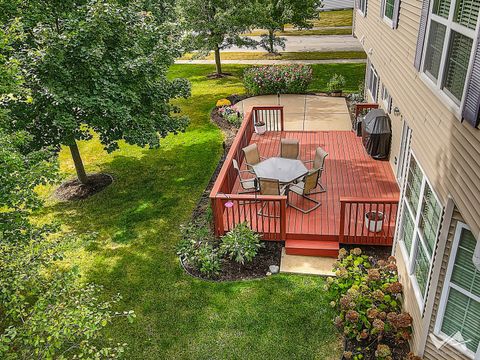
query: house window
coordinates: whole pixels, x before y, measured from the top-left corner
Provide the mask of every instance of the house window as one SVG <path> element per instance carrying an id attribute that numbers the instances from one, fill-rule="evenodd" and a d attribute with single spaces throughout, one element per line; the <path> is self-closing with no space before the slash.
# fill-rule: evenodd
<path id="1" fill-rule="evenodd" d="M 369 71 L 368 78 L 368 88 L 371 96 L 374 102 L 377 102 L 378 98 L 379 77 L 373 65 L 374 64 L 370 64 L 368 71 Z"/>
<path id="2" fill-rule="evenodd" d="M 462 223 L 458 223 L 451 254 L 439 309 L 439 317 L 435 329 L 436 334 L 447 338 L 454 339 L 453 344 L 457 346 L 462 351 L 471 357 L 480 356 L 480 332 L 478 331 L 480 327 L 480 271 L 474 265 L 472 259 L 475 249 L 477 241 L 467 226 Z"/>
<path id="3" fill-rule="evenodd" d="M 405 185 L 402 202 L 403 208 L 399 235 L 399 239 L 406 255 L 409 273 L 412 279 L 414 290 L 422 310 L 425 302 L 436 243 L 438 233 L 443 210 L 442 206 L 413 154 L 411 153 L 410 160 L 406 176 Z"/>
<path id="4" fill-rule="evenodd" d="M 365 17 L 366 13 L 367 5 L 367 0 L 358 0 L 358 9 Z"/>
<path id="5" fill-rule="evenodd" d="M 391 21 L 393 20 L 395 3 L 395 0 L 381 0 L 384 1 L 384 6 L 383 8 L 384 12 L 383 14 L 384 18 L 385 18 Z"/>
<path id="6" fill-rule="evenodd" d="M 470 64 L 480 8 L 480 2 L 476 0 L 433 0 L 431 9 L 427 42 L 425 48 L 423 71 L 436 87 L 444 92 L 458 106 L 462 103 L 466 79 Z"/>
<path id="7" fill-rule="evenodd" d="M 386 87 L 382 83 L 382 89 L 381 94 L 382 100 L 384 104 L 385 109 L 387 113 L 391 113 L 391 108 L 392 100 L 390 95 Z"/>

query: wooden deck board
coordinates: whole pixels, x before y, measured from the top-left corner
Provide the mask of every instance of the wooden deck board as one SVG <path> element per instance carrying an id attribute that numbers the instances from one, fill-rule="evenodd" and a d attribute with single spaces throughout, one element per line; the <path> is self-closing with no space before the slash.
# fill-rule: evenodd
<path id="1" fill-rule="evenodd" d="M 287 208 L 287 238 L 311 236 L 325 238 L 338 238 L 340 223 L 340 197 L 383 198 L 399 198 L 400 194 L 395 177 L 388 161 L 373 160 L 365 151 L 360 138 L 350 131 L 285 131 L 283 132 L 269 132 L 260 136 L 255 133 L 249 143 L 257 143 L 261 156 L 266 158 L 279 155 L 281 138 L 291 138 L 298 139 L 300 144 L 300 155 L 302 160 L 313 160 L 315 150 L 319 145 L 329 153 L 325 163 L 325 170 L 322 176 L 322 183 L 328 188 L 325 193 L 313 195 L 315 199 L 319 200 L 323 203 L 318 209 L 306 215 L 290 207 Z M 254 226 L 256 222 L 255 210 L 252 205 L 248 210 L 244 209 Z M 237 179 L 232 193 L 238 193 L 241 189 L 238 179 Z M 359 227 L 362 220 L 358 219 Z M 299 200 L 295 195 L 294 201 Z M 300 201 L 299 205 L 305 205 Z M 241 164 L 244 169 L 245 164 Z"/>

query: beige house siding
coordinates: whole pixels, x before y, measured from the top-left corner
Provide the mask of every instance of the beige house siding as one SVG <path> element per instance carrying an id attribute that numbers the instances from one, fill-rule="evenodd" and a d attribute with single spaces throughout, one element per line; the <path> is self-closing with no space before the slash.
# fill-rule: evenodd
<path id="1" fill-rule="evenodd" d="M 390 162 L 394 171 L 397 171 L 403 123 L 407 122 L 412 131 L 411 148 L 438 197 L 448 211 L 434 260 L 434 266 L 425 309 L 420 309 L 407 268 L 400 244 L 395 245 L 394 253 L 398 261 L 400 280 L 404 286 L 404 308 L 412 315 L 414 331 L 410 346 L 411 350 L 427 359 L 457 359 L 464 360 L 469 359 L 448 345 L 437 350 L 429 334 L 433 332 L 456 225 L 458 221 L 467 223 L 475 235 L 480 234 L 480 131 L 460 122 L 454 112 L 436 91 L 431 88 L 415 69 L 414 62 L 421 10 L 423 0 L 401 0 L 398 28 L 394 30 L 380 18 L 380 0 L 368 0 L 367 17 L 362 16 L 358 11 L 354 12 L 354 34 L 361 42 L 380 78 L 379 92 L 383 83 L 393 99 L 392 108 L 400 108 L 400 116 L 391 115 L 393 136 Z M 379 93 L 379 105 L 384 107 Z"/>
<path id="2" fill-rule="evenodd" d="M 369 0 L 366 18 L 356 11 L 354 33 L 360 41 L 379 74 L 380 80 L 387 88 L 393 99 L 393 107 L 397 106 L 401 112 L 401 116 L 392 115 L 393 141 L 391 157 L 392 168 L 396 171 L 394 160 L 399 154 L 402 121 L 406 121 L 413 131 L 411 147 L 444 206 L 448 195 L 451 195 L 472 231 L 476 234 L 480 233 L 480 131 L 460 122 L 451 110 L 420 77 L 414 66 L 414 60 L 422 1 L 414 0 L 402 0 L 398 28 L 393 29 L 380 18 L 380 0 Z"/>
<path id="3" fill-rule="evenodd" d="M 426 339 L 426 344 L 425 351 L 423 356 L 425 360 L 448 360 L 452 359 L 464 360 L 471 359 L 448 344 L 442 346 L 440 350 L 436 347 L 429 334 L 433 334 L 438 313 L 439 305 L 451 252 L 455 234 L 456 227 L 458 222 L 465 222 L 458 209 L 455 209 L 450 226 L 443 256 L 438 255 L 437 261 L 441 261 L 441 264 L 438 285 L 435 292 L 435 297 L 433 305 L 431 321 L 430 320 L 428 335 Z"/>

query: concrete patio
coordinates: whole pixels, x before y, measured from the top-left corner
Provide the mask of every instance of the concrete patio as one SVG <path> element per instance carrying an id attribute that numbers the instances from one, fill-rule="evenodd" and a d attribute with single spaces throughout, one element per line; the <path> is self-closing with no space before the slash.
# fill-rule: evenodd
<path id="1" fill-rule="evenodd" d="M 253 106 L 257 106 L 280 105 L 284 107 L 285 121 L 285 130 L 290 131 L 298 130 L 317 131 L 347 131 L 351 129 L 351 120 L 345 98 L 341 97 L 331 97 L 319 95 L 308 95 L 286 94 L 284 95 L 266 95 L 249 98 L 237 104 L 237 108 L 243 113 Z"/>

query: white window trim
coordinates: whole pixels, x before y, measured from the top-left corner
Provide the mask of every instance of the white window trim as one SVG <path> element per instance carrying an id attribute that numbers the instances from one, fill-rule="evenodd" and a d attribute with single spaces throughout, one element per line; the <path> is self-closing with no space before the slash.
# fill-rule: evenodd
<path id="1" fill-rule="evenodd" d="M 386 5 L 387 0 L 381 0 L 383 4 L 383 11 L 382 18 L 385 23 L 389 25 L 390 28 L 393 28 L 393 18 L 391 19 L 389 18 L 385 15 L 386 11 Z M 395 8 L 395 2 L 398 0 L 395 0 L 394 3 L 394 10 Z M 392 15 L 395 16 L 395 13 Z"/>
<path id="2" fill-rule="evenodd" d="M 359 8 L 358 6 L 357 11 L 362 17 L 366 17 L 367 3 L 368 0 L 359 0 Z M 365 5 L 365 11 L 362 11 L 361 8 L 361 2 L 363 1 Z"/>
<path id="3" fill-rule="evenodd" d="M 381 96 L 383 104 L 387 113 L 390 114 L 391 114 L 392 104 L 392 98 L 388 90 L 388 89 L 382 82 L 381 92 Z M 385 98 L 384 98 L 385 91 L 385 89 L 389 97 Z"/>
<path id="4" fill-rule="evenodd" d="M 442 89 L 445 71 L 445 62 L 449 48 L 451 31 L 447 31 L 445 35 L 440 66 L 438 79 L 436 81 L 426 74 L 424 68 L 426 57 L 427 45 L 429 40 L 431 23 L 432 20 L 442 24 L 448 28 L 467 36 L 473 38 L 472 51 L 470 55 L 470 59 L 466 77 L 468 79 L 471 73 L 474 59 L 474 55 L 478 40 L 477 34 L 480 30 L 480 15 L 477 21 L 477 25 L 475 30 L 470 29 L 460 24 L 454 23 L 453 19 L 455 11 L 456 0 L 453 0 L 450 6 L 450 10 L 448 20 L 433 13 L 434 1 L 431 1 L 428 20 L 426 29 L 421 64 L 420 78 L 430 89 L 447 107 L 455 116 L 458 120 L 462 120 L 462 111 L 465 101 L 467 86 L 465 86 L 461 101 L 462 102 L 458 103 Z"/>
<path id="5" fill-rule="evenodd" d="M 369 84 L 367 84 L 367 88 L 370 95 L 373 101 L 377 103 L 378 102 L 378 98 L 379 86 L 380 86 L 379 82 L 380 78 L 379 79 L 378 73 L 373 65 L 373 63 L 370 63 L 370 66 L 368 70 L 370 72 L 369 77 Z M 373 94 L 370 88 L 370 82 L 372 81 L 374 74 L 377 80 L 376 83 L 376 88 L 375 90 L 376 94 Z"/>
<path id="6" fill-rule="evenodd" d="M 398 159 L 397 170 L 397 174 L 396 178 L 400 186 L 402 186 L 405 177 L 407 164 L 406 163 L 409 157 L 410 151 L 411 142 L 412 134 L 412 130 L 409 126 L 407 121 L 404 118 L 404 122 L 402 126 L 402 132 Z"/>
<path id="7" fill-rule="evenodd" d="M 441 329 L 445 312 L 450 289 L 452 287 L 456 290 L 470 297 L 474 294 L 470 294 L 458 286 L 450 283 L 461 235 L 464 229 L 470 230 L 467 224 L 458 221 L 456 228 L 448 265 L 439 305 L 438 314 L 435 324 L 434 331 L 435 335 L 443 340 L 448 341 L 448 344 L 453 347 L 458 351 L 473 359 L 478 360 L 480 359 L 480 344 L 478 345 L 477 352 L 474 353 L 460 344 L 456 342 L 447 335 L 442 332 Z M 480 301 L 480 298 L 474 300 Z"/>
<path id="8" fill-rule="evenodd" d="M 423 203 L 423 199 L 425 192 L 426 184 L 428 184 L 436 200 L 441 205 L 441 213 L 443 215 L 444 207 L 427 177 L 426 174 L 414 153 L 411 149 L 406 167 L 404 179 L 404 187 L 401 195 L 402 209 L 399 219 L 403 219 L 403 212 L 408 210 L 410 218 L 414 219 L 414 225 L 413 236 L 410 253 L 408 251 L 403 241 L 399 241 L 401 250 L 407 267 L 407 270 L 417 302 L 420 311 L 422 314 L 428 297 L 428 292 L 434 261 L 435 251 L 437 246 L 439 233 L 442 221 L 439 221 L 436 232 L 436 237 L 431 256 L 429 260 L 430 264 L 427 277 L 427 281 L 424 295 L 423 296 L 414 273 L 415 261 L 418 249 L 418 246 L 422 246 L 427 255 L 428 253 L 425 248 L 425 241 L 419 229 L 421 213 L 420 208 Z M 419 196 L 419 200 L 416 217 L 413 212 L 405 196 L 407 185 L 408 171 L 413 156 L 423 175 Z M 401 221 L 399 221 L 399 227 L 396 234 L 400 234 Z"/>

